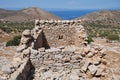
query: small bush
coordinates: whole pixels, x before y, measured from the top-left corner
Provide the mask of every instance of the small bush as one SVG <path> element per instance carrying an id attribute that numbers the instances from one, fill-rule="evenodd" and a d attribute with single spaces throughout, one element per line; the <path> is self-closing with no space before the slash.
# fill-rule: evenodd
<path id="1" fill-rule="evenodd" d="M 15 46 L 19 45 L 21 37 L 20 34 L 19 36 L 15 36 L 12 40 L 9 40 L 6 44 L 6 46 Z"/>
<path id="2" fill-rule="evenodd" d="M 111 34 L 107 36 L 107 39 L 110 40 L 119 40 L 119 36 L 115 34 L 112 34 L 111 36 Z"/>
<path id="3" fill-rule="evenodd" d="M 101 32 L 100 37 L 105 37 L 109 35 L 110 33 L 106 31 L 102 33 Z"/>
<path id="4" fill-rule="evenodd" d="M 88 36 L 88 40 L 87 41 L 89 45 L 91 42 L 94 42 L 91 36 Z"/>

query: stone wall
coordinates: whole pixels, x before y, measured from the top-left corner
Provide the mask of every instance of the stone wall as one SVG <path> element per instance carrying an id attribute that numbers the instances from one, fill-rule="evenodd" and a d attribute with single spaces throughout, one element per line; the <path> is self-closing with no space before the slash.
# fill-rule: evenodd
<path id="1" fill-rule="evenodd" d="M 81 21 L 79 20 L 57 20 L 59 21 L 53 20 L 36 20 L 35 25 L 35 27 L 38 27 L 42 29 L 43 31 L 44 39 L 47 39 L 42 41 L 47 41 L 42 43 L 46 43 L 48 45 L 44 45 L 44 47 L 46 46 L 55 47 L 62 46 L 75 45 L 80 46 L 84 44 L 85 43 L 86 43 L 87 36 L 83 26 L 79 24 L 81 24 Z"/>
<path id="2" fill-rule="evenodd" d="M 106 72 L 106 69 L 104 59 L 105 54 L 104 51 L 104 47 L 100 47 L 102 46 L 92 44 L 91 46 L 89 45 L 85 47 L 79 47 L 79 48 L 74 46 L 66 47 L 55 48 L 47 49 L 43 48 L 39 48 L 39 50 L 31 50 L 31 52 L 30 59 L 32 64 L 34 65 L 35 69 L 34 80 L 67 80 L 93 80 L 91 79 L 100 80 L 106 80 L 104 76 L 105 76 Z"/>
<path id="3" fill-rule="evenodd" d="M 1 72 L 2 70 L 2 74 L 0 74 L 0 80 L 28 80 L 30 73 L 31 69 L 32 65 L 31 67 L 31 63 L 29 59 L 30 58 L 20 58 L 20 56 L 18 57 L 14 57 L 12 62 L 10 62 L 5 65 L 3 65 Z"/>

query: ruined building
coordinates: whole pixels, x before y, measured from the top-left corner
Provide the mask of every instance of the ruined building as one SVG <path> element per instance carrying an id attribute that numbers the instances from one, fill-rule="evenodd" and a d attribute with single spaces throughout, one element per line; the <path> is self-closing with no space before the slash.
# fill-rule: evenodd
<path id="1" fill-rule="evenodd" d="M 94 44 L 93 43 L 89 45 L 87 42 L 87 36 L 86 32 L 84 28 L 81 24 L 81 20 L 36 20 L 35 23 L 35 28 L 31 30 L 25 30 L 22 34 L 22 36 L 20 44 L 17 49 L 17 52 L 13 62 L 12 63 L 14 70 L 8 73 L 7 74 L 4 70 L 1 78 L 0 76 L 1 79 L 6 80 L 106 80 L 106 78 L 108 78 L 107 80 L 110 80 L 108 75 L 107 77 L 106 73 L 106 68 L 105 64 L 106 62 L 104 59 L 105 54 L 104 51 L 105 51 L 103 46 L 98 45 Z"/>

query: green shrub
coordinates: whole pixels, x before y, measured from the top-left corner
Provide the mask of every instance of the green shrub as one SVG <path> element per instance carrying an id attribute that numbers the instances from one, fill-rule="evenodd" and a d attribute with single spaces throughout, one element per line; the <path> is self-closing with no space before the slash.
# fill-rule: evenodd
<path id="1" fill-rule="evenodd" d="M 5 22 L 7 23 L 0 22 L 0 29 L 4 30 L 3 31 L 8 33 L 13 32 L 21 32 L 25 30 L 26 29 L 30 29 L 30 30 L 34 28 L 34 22 L 24 22 L 26 23 L 22 22 L 21 23 L 13 22 Z"/>
<path id="2" fill-rule="evenodd" d="M 109 35 L 109 32 L 105 31 L 106 32 L 100 33 L 100 37 L 105 37 Z"/>
<path id="3" fill-rule="evenodd" d="M 9 40 L 6 44 L 6 46 L 15 46 L 19 45 L 21 37 L 19 34 L 18 36 L 16 36 L 11 40 Z"/>
<path id="4" fill-rule="evenodd" d="M 88 36 L 88 40 L 87 41 L 89 45 L 91 42 L 94 42 L 91 36 Z"/>
<path id="5" fill-rule="evenodd" d="M 115 34 L 111 34 L 107 36 L 107 39 L 110 40 L 119 40 L 119 35 Z"/>

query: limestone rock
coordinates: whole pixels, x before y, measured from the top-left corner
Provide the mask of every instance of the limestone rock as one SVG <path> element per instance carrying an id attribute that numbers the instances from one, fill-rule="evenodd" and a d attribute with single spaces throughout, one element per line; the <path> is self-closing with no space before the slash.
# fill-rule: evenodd
<path id="1" fill-rule="evenodd" d="M 90 71 L 93 76 L 97 71 L 97 67 L 94 65 L 90 65 L 88 68 Z"/>
<path id="2" fill-rule="evenodd" d="M 26 36 L 30 36 L 31 35 L 31 31 L 27 29 L 28 30 L 24 30 L 22 34 L 22 35 Z"/>
<path id="3" fill-rule="evenodd" d="M 79 76 L 78 75 L 73 73 L 73 74 L 70 75 L 70 80 L 79 80 Z"/>
<path id="4" fill-rule="evenodd" d="M 22 37 L 20 42 L 23 44 L 27 44 L 31 38 L 32 37 Z"/>
<path id="5" fill-rule="evenodd" d="M 28 49 L 30 48 L 26 49 L 21 53 L 24 55 L 29 55 L 30 53 L 30 49 Z"/>
<path id="6" fill-rule="evenodd" d="M 24 44 L 22 45 L 21 45 L 17 48 L 17 52 L 21 52 L 28 47 Z"/>
<path id="7" fill-rule="evenodd" d="M 90 62 L 88 60 L 86 61 L 85 62 L 81 69 L 85 72 L 87 71 L 88 67 L 90 64 Z"/>
<path id="8" fill-rule="evenodd" d="M 115 74 L 113 74 L 113 80 L 120 80 L 120 76 Z"/>
<path id="9" fill-rule="evenodd" d="M 101 80 L 99 78 L 93 77 L 93 78 L 89 80 Z"/>
<path id="10" fill-rule="evenodd" d="M 7 65 L 3 65 L 2 68 L 2 72 L 4 72 L 6 74 L 10 74 L 15 71 L 14 66 L 10 64 L 5 64 Z"/>
<path id="11" fill-rule="evenodd" d="M 90 52 L 87 54 L 88 59 L 89 58 L 93 57 L 94 53 Z"/>
<path id="12" fill-rule="evenodd" d="M 45 52 L 55 52 L 62 51 L 60 49 L 56 48 L 53 48 L 45 50 Z"/>
<path id="13" fill-rule="evenodd" d="M 96 73 L 95 76 L 106 76 L 104 74 L 105 66 L 104 65 L 100 65 L 96 68 L 98 68 Z"/>
<path id="14" fill-rule="evenodd" d="M 43 52 L 45 52 L 45 48 L 43 47 L 44 48 L 39 48 L 38 51 Z"/>
<path id="15" fill-rule="evenodd" d="M 84 52 L 87 53 L 90 51 L 90 46 L 86 46 L 88 47 L 84 47 Z"/>

